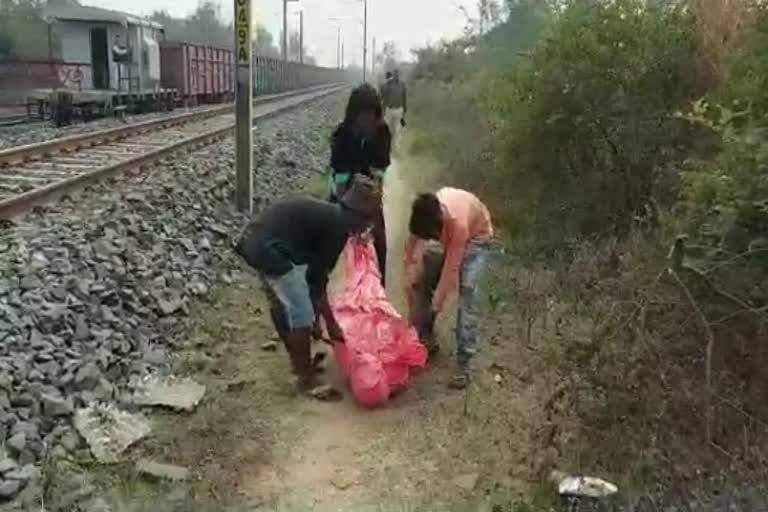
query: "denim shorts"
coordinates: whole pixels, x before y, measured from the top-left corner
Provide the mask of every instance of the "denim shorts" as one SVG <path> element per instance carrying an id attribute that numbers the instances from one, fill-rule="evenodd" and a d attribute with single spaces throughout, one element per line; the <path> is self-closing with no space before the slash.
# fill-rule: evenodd
<path id="1" fill-rule="evenodd" d="M 315 314 L 306 277 L 307 265 L 294 265 L 290 271 L 278 277 L 271 277 L 263 276 L 264 280 L 279 301 L 285 315 L 288 327 L 292 330 L 312 327 L 315 320 Z"/>

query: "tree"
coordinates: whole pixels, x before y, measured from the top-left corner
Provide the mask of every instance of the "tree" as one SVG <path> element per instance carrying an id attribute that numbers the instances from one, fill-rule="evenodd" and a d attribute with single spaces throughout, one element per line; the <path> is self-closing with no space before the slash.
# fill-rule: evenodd
<path id="1" fill-rule="evenodd" d="M 301 48 L 301 43 L 302 43 L 300 34 L 297 32 L 293 32 L 289 34 L 288 47 L 288 61 L 300 62 L 302 54 L 302 49 L 305 56 L 306 56 L 306 47 Z"/>
<path id="2" fill-rule="evenodd" d="M 222 47 L 230 47 L 234 45 L 234 32 L 231 25 L 225 25 L 221 19 L 220 10 L 220 5 L 210 0 L 206 0 L 198 6 L 196 10 L 186 21 L 186 25 L 191 34 L 195 34 L 206 44 Z"/>
<path id="3" fill-rule="evenodd" d="M 478 0 L 479 25 L 478 27 L 480 36 L 502 21 L 502 9 L 497 0 Z"/>
<path id="4" fill-rule="evenodd" d="M 265 57 L 274 58 L 280 58 L 280 51 L 274 43 L 274 39 L 271 33 L 264 27 L 257 24 L 253 45 L 254 54 Z"/>
<path id="5" fill-rule="evenodd" d="M 378 68 L 384 71 L 388 71 L 397 68 L 399 63 L 401 60 L 400 52 L 396 45 L 393 41 L 386 41 L 384 44 L 380 52 L 376 56 L 376 63 Z"/>
<path id="6" fill-rule="evenodd" d="M 309 52 L 305 44 L 303 48 L 303 52 L 300 50 L 301 42 L 301 38 L 300 33 L 296 32 L 290 34 L 288 45 L 288 57 L 290 61 L 299 62 L 301 59 L 303 53 L 303 57 L 304 63 L 313 65 L 316 63 L 316 59 L 309 55 Z"/>
<path id="7" fill-rule="evenodd" d="M 234 31 L 231 24 L 226 24 L 221 18 L 219 4 L 207 0 L 199 5 L 195 12 L 185 19 L 174 18 L 164 10 L 155 12 L 149 17 L 164 26 L 166 36 L 170 40 L 226 48 L 234 47 Z"/>
<path id="8" fill-rule="evenodd" d="M 48 45 L 48 27 L 41 17 L 42 4 L 36 0 L 0 0 L 0 54 L 10 57 L 31 58 L 47 58 L 51 50 Z"/>

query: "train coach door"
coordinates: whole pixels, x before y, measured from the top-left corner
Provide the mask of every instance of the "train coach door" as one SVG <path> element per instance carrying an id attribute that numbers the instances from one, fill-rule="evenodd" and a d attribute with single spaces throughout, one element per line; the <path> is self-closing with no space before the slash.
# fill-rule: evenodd
<path id="1" fill-rule="evenodd" d="M 106 28 L 93 28 L 90 30 L 91 50 L 91 58 L 93 82 L 93 88 L 104 90 L 109 89 L 109 47 Z"/>

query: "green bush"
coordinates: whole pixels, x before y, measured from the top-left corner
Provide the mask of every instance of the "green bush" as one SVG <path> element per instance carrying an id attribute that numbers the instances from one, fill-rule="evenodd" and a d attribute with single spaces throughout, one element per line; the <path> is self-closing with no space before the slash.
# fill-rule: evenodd
<path id="1" fill-rule="evenodd" d="M 429 148 L 446 163 L 451 181 L 481 193 L 508 234 L 522 243 L 558 248 L 570 239 L 625 235 L 639 223 L 656 223 L 660 207 L 669 207 L 679 199 L 679 165 L 689 151 L 695 129 L 673 113 L 686 109 L 698 90 L 693 70 L 696 45 L 691 17 L 685 10 L 636 0 L 566 2 L 557 12 L 541 7 L 545 3 L 528 1 L 510 2 L 508 19 L 481 37 L 465 39 L 417 52 L 417 89 L 429 90 L 412 101 L 414 125 L 419 133 L 416 147 Z"/>
<path id="2" fill-rule="evenodd" d="M 721 90 L 712 94 L 708 101 L 695 102 L 688 119 L 696 124 L 705 127 L 715 134 L 718 152 L 715 157 L 685 171 L 686 221 L 693 234 L 729 253 L 741 253 L 757 247 L 761 249 L 768 245 L 768 122 L 766 118 L 768 111 L 768 10 L 763 9 L 751 42 L 733 63 Z"/>
<path id="3" fill-rule="evenodd" d="M 671 186 L 666 169 L 675 161 L 686 142 L 686 126 L 671 114 L 691 99 L 694 86 L 686 68 L 693 51 L 690 24 L 684 12 L 673 9 L 653 7 L 640 0 L 618 0 L 614 2 L 571 2 L 535 49 L 528 64 L 487 81 L 483 95 L 493 128 L 499 160 L 494 177 L 506 206 L 506 215 L 523 222 L 518 229 L 540 243 L 556 245 L 567 238 L 626 234 L 637 221 L 655 217 L 657 191 Z"/>

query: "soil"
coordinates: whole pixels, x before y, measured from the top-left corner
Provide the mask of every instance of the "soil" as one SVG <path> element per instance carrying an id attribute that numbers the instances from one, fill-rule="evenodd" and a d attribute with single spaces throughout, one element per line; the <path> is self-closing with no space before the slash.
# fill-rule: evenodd
<path id="1" fill-rule="evenodd" d="M 244 269 L 240 280 L 199 311 L 199 322 L 183 357 L 191 374 L 209 387 L 205 401 L 191 416 L 166 415 L 157 419 L 154 440 L 143 450 L 156 460 L 186 466 L 193 472 L 192 497 L 197 505 L 235 505 L 251 510 L 331 511 L 406 510 L 500 510 L 536 489 L 550 458 L 557 456 L 540 443 L 547 422 L 542 396 L 551 396 L 554 384 L 534 346 L 523 347 L 513 333 L 514 316 L 501 304 L 489 305 L 483 328 L 483 352 L 477 357 L 474 382 L 466 392 L 448 390 L 447 383 L 452 367 L 452 319 L 449 314 L 440 324 L 443 353 L 384 408 L 374 411 L 362 410 L 347 395 L 341 403 L 322 403 L 295 396 L 285 351 L 267 352 L 261 346 L 275 338 L 264 301 L 254 276 Z M 415 181 L 408 176 L 426 176 L 425 163 L 406 157 L 396 160 L 388 174 L 385 195 L 390 252 L 389 291 L 395 305 L 402 309 L 403 299 L 400 285 L 404 231 Z M 326 377 L 346 391 L 329 356 Z M 491 270 L 490 287 L 500 287 L 499 273 Z"/>

